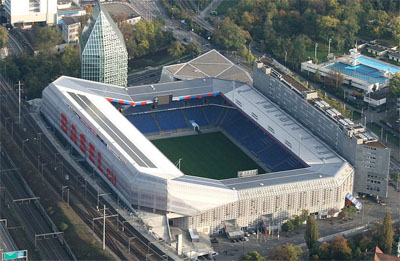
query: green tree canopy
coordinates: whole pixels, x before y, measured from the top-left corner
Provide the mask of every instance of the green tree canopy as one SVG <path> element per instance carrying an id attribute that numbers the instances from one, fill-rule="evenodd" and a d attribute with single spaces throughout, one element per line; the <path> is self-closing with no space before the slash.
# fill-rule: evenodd
<path id="1" fill-rule="evenodd" d="M 248 32 L 242 29 L 237 25 L 227 16 L 225 19 L 215 25 L 216 29 L 214 33 L 213 39 L 215 43 L 225 49 L 233 51 L 238 51 L 245 48 L 247 40 L 249 40 L 250 36 Z"/>
<path id="2" fill-rule="evenodd" d="M 3 48 L 7 46 L 8 40 L 8 31 L 5 27 L 1 26 L 0 27 L 0 48 Z"/>
<path id="3" fill-rule="evenodd" d="M 396 73 L 395 76 L 390 79 L 389 83 L 389 87 L 390 91 L 394 97 L 400 97 L 400 74 L 398 73 Z"/>
<path id="4" fill-rule="evenodd" d="M 310 255 L 314 253 L 318 247 L 318 239 L 319 235 L 318 228 L 318 224 L 314 216 L 315 215 L 312 215 L 307 217 L 307 221 L 305 233 L 304 237 L 305 241 L 310 253 Z"/>
<path id="5" fill-rule="evenodd" d="M 282 225 L 282 230 L 286 232 L 293 231 L 294 229 L 294 225 L 292 221 L 290 220 L 287 221 L 287 222 Z"/>
<path id="6" fill-rule="evenodd" d="M 163 21 L 160 19 L 156 19 L 154 20 L 140 21 L 134 25 L 127 23 L 122 22 L 118 24 L 119 28 L 124 36 L 125 42 L 127 49 L 129 58 L 140 57 L 159 50 L 168 46 L 171 42 L 173 38 L 171 31 L 166 31 L 162 30 L 163 25 Z"/>
<path id="7" fill-rule="evenodd" d="M 391 173 L 390 176 L 391 179 L 396 182 L 396 190 L 398 190 L 398 187 L 400 179 L 400 173 L 399 171 L 395 171 Z"/>
<path id="8" fill-rule="evenodd" d="M 182 43 L 178 41 L 174 41 L 170 46 L 168 49 L 168 54 L 176 58 L 177 58 L 184 54 L 185 51 L 185 47 Z"/>
<path id="9" fill-rule="evenodd" d="M 191 40 L 189 44 L 187 45 L 186 49 L 189 55 L 190 54 L 192 56 L 197 56 L 199 53 L 200 55 L 201 47 L 200 43 L 196 40 Z"/>
<path id="10" fill-rule="evenodd" d="M 300 260 L 300 255 L 301 257 L 302 252 L 301 248 L 298 247 L 291 244 L 286 244 L 286 245 L 273 248 L 271 255 L 269 259 L 281 261 L 279 260 L 286 261 L 296 261 Z"/>
<path id="11" fill-rule="evenodd" d="M 381 233 L 380 238 L 379 245 L 380 247 L 384 253 L 391 254 L 393 243 L 394 232 L 392 224 L 392 220 L 391 216 L 389 212 L 387 212 L 384 217 L 383 222 L 381 226 L 380 233 Z"/>
<path id="12" fill-rule="evenodd" d="M 244 260 L 247 261 L 265 261 L 264 257 L 258 252 L 256 251 L 252 251 L 248 253 L 244 256 Z"/>
<path id="13" fill-rule="evenodd" d="M 352 251 L 350 247 L 348 245 L 347 239 L 341 236 L 336 236 L 330 243 L 330 250 L 331 258 L 333 258 L 337 260 L 348 260 L 352 258 Z"/>
<path id="14" fill-rule="evenodd" d="M 50 50 L 57 45 L 61 43 L 62 43 L 63 39 L 62 34 L 57 31 L 55 27 L 48 26 L 44 27 L 38 26 L 40 25 L 34 25 L 32 33 L 33 33 L 33 37 L 32 42 L 35 49 L 48 51 Z"/>

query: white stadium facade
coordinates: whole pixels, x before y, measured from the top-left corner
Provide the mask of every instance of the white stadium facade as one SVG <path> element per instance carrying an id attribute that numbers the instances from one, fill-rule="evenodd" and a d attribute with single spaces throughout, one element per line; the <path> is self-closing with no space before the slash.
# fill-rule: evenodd
<path id="1" fill-rule="evenodd" d="M 303 123 L 304 119 L 293 118 L 284 108 L 285 102 L 278 106 L 278 102 L 270 100 L 260 86 L 268 87 L 264 77 L 282 79 L 282 75 L 275 76 L 265 64 L 255 63 L 254 87 L 246 83 L 218 78 L 204 78 L 130 87 L 122 87 L 63 76 L 51 83 L 43 92 L 42 115 L 69 143 L 123 200 L 125 204 L 137 210 L 150 212 L 166 217 L 170 226 L 186 229 L 194 228 L 203 233 L 218 233 L 224 226 L 225 222 L 233 222 L 240 228 L 254 227 L 264 224 L 277 225 L 305 209 L 320 216 L 332 215 L 344 207 L 346 199 L 353 198 L 355 170 L 343 157 L 347 157 L 323 141 Z M 181 127 L 178 118 L 182 116 L 182 124 L 188 121 L 189 110 L 191 116 L 200 115 L 211 125 L 202 127 L 220 131 L 270 172 L 257 175 L 219 180 L 186 175 L 152 144 L 148 137 L 159 134 L 165 136 L 195 133 L 190 125 Z M 368 152 L 387 151 L 378 141 L 356 126 L 352 127 L 346 125 L 346 130 L 353 128 L 349 140 L 355 140 L 355 148 L 361 146 Z M 315 107 L 318 99 L 312 91 L 299 92 L 292 88 L 287 88 L 291 95 L 298 97 Z M 319 114 L 333 122 L 333 115 L 324 115 L 321 109 Z M 283 155 L 274 163 L 268 161 L 279 154 Z M 376 178 L 371 171 L 368 175 L 368 180 Z M 217 111 L 219 116 L 211 123 L 211 119 Z M 249 133 L 254 133 L 257 140 L 252 139 Z M 227 125 L 223 122 L 235 118 Z M 176 127 L 168 128 L 167 122 Z M 274 148 L 278 152 L 268 153 Z M 123 114 L 130 111 L 130 117 Z M 366 139 L 358 140 L 361 135 Z M 382 177 L 382 189 L 385 184 Z M 138 122 L 147 123 L 139 126 Z"/>
<path id="2" fill-rule="evenodd" d="M 51 83 L 43 92 L 42 115 L 71 144 L 122 199 L 125 203 L 133 208 L 168 216 L 170 225 L 186 229 L 195 228 L 202 233 L 215 233 L 223 229 L 225 221 L 234 221 L 238 227 L 254 227 L 268 220 L 275 224 L 300 213 L 304 209 L 319 215 L 328 215 L 329 211 L 337 212 L 344 207 L 346 196 L 353 193 L 354 169 L 348 162 L 286 112 L 253 87 L 245 83 L 213 78 L 208 78 L 131 87 L 127 88 L 63 76 Z M 224 104 L 214 105 L 230 111 L 238 111 L 260 130 L 300 163 L 301 167 L 247 177 L 218 180 L 185 175 L 169 160 L 121 113 L 122 109 L 144 106 L 151 106 L 163 97 L 170 97 L 171 103 L 189 100 L 215 98 L 225 100 Z M 184 103 L 190 109 L 190 104 Z"/>

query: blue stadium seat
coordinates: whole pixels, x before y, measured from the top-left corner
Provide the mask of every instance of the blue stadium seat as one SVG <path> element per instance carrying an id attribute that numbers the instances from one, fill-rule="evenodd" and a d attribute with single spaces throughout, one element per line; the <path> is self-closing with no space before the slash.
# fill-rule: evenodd
<path id="1" fill-rule="evenodd" d="M 132 116 L 127 116 L 127 118 L 137 129 L 143 133 L 152 133 L 159 132 L 160 130 L 156 123 L 152 114 L 150 113 L 145 113 L 143 114 L 139 114 Z"/>
<path id="2" fill-rule="evenodd" d="M 255 131 L 258 127 L 249 120 L 243 116 L 241 116 L 234 120 L 230 123 L 226 122 L 223 124 L 223 128 L 236 139 L 239 140 L 245 136 L 246 136 Z"/>
<path id="3" fill-rule="evenodd" d="M 269 167 L 273 167 L 282 162 L 290 156 L 285 150 L 276 143 L 275 143 L 269 147 L 265 150 L 258 154 L 259 157 L 262 162 L 266 163 Z"/>
<path id="4" fill-rule="evenodd" d="M 176 110 L 162 111 L 155 114 L 156 118 L 160 125 L 161 129 L 165 131 L 169 131 L 189 128 L 189 126 L 186 121 L 183 114 L 181 108 Z"/>
<path id="5" fill-rule="evenodd" d="M 201 108 L 202 107 L 194 107 L 190 108 L 185 108 L 183 111 L 185 115 L 187 120 L 192 120 L 198 124 L 200 126 L 208 126 L 209 124 Z"/>
<path id="6" fill-rule="evenodd" d="M 260 151 L 266 148 L 266 145 L 258 139 L 253 135 L 250 135 L 240 140 L 240 143 L 250 151 L 256 154 Z"/>
<path id="7" fill-rule="evenodd" d="M 233 123 L 232 122 L 240 117 L 243 117 L 239 111 L 235 109 L 228 109 L 227 112 L 221 122 L 221 126 L 226 127 Z"/>
<path id="8" fill-rule="evenodd" d="M 209 125 L 213 126 L 217 125 L 218 122 L 221 117 L 222 113 L 225 112 L 226 109 L 222 107 L 218 106 L 211 105 L 207 106 L 201 107 L 208 120 L 209 124 Z"/>

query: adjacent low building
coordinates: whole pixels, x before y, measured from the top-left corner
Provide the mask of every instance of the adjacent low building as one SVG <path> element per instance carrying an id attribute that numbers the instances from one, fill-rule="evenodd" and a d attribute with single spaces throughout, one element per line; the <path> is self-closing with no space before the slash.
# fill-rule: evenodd
<path id="1" fill-rule="evenodd" d="M 389 60 L 390 60 L 400 63 L 400 54 L 399 52 L 395 52 L 391 51 L 392 52 L 388 52 L 388 56 Z"/>
<path id="2" fill-rule="evenodd" d="M 62 29 L 62 34 L 65 42 L 69 44 L 73 44 L 78 42 L 79 40 L 79 33 L 81 29 L 81 21 L 80 17 L 65 17 L 63 18 Z"/>

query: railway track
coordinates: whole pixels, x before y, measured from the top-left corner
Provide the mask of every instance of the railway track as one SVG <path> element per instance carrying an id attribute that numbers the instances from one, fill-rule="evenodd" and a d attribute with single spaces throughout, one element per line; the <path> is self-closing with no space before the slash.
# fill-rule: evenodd
<path id="1" fill-rule="evenodd" d="M 46 163 L 40 162 L 46 164 L 50 167 L 42 168 L 42 172 L 45 177 L 44 182 L 47 182 L 56 192 L 62 186 L 67 185 L 70 189 L 70 200 L 69 205 L 90 228 L 93 219 L 102 215 L 96 210 L 97 192 L 88 187 L 85 193 L 81 190 L 85 183 L 80 175 L 74 171 L 74 169 L 63 157 L 59 157 L 59 162 L 57 162 L 57 157 L 54 156 L 57 151 L 45 135 L 41 135 L 40 142 L 40 146 L 32 146 L 26 143 L 24 155 L 34 163 L 39 162 L 38 155 L 43 159 L 47 159 Z M 161 254 L 156 252 L 148 253 L 152 249 L 144 242 L 140 238 L 137 231 L 131 227 L 122 232 L 118 230 L 118 225 L 108 219 L 106 221 L 106 242 L 107 246 L 119 259 L 128 260 L 162 260 Z M 15 128 L 11 130 L 12 126 L 7 126 L 9 131 L 15 131 L 13 136 L 17 144 L 21 144 L 24 139 L 38 139 L 34 135 L 42 132 L 42 131 L 30 114 L 31 113 L 22 105 L 23 123 L 24 128 Z M 8 85 L 5 89 L 4 86 L 2 90 L 8 97 L 7 101 L 10 107 L 17 108 L 18 103 L 15 94 Z M 94 232 L 98 237 L 102 238 L 102 225 L 97 221 L 94 226 Z M 2 116 L 1 120 L 5 118 L 16 117 L 18 111 L 8 110 Z M 64 175 L 58 175 L 49 169 L 57 167 L 61 161 Z M 127 249 L 128 242 L 131 242 L 131 249 L 130 254 L 120 249 Z M 72 178 L 68 181 L 64 180 L 65 174 Z M 115 214 L 108 209 L 106 215 Z M 30 132 L 23 131 L 29 127 Z M 56 161 L 52 162 L 53 157 Z"/>
<path id="2" fill-rule="evenodd" d="M 50 226 L 46 221 L 40 212 L 37 205 L 38 204 L 37 200 L 24 201 L 20 202 L 15 202 L 15 200 L 30 198 L 31 196 L 25 189 L 18 176 L 14 174 L 3 175 L 2 180 L 6 188 L 7 196 L 8 200 L 13 207 L 21 224 L 23 224 L 25 231 L 31 242 L 35 242 L 35 235 L 53 232 Z M 72 259 L 70 257 L 59 240 L 55 238 L 38 241 L 37 248 L 42 259 L 47 260 L 61 260 Z M 12 169 L 15 167 L 5 158 L 2 165 L 8 169 Z M 3 153 L 7 156 L 6 152 Z"/>

